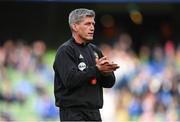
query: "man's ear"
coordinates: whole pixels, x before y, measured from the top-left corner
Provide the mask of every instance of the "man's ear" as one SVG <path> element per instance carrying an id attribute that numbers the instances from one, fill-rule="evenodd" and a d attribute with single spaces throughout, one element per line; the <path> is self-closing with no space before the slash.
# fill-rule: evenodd
<path id="1" fill-rule="evenodd" d="M 78 29 L 77 24 L 72 24 L 72 29 L 76 32 Z"/>

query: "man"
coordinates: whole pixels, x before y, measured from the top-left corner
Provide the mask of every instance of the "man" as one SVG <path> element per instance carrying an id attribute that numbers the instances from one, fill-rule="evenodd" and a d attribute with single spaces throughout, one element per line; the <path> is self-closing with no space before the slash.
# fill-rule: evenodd
<path id="1" fill-rule="evenodd" d="M 113 86 L 115 82 L 115 77 L 113 72 L 118 68 L 117 64 L 110 62 L 107 57 L 103 56 L 100 50 L 94 45 L 90 43 L 93 38 L 95 27 L 94 29 L 95 21 L 95 11 L 81 8 L 80 9 L 76 9 L 72 11 L 69 15 L 69 23 L 72 33 L 72 37 L 66 42 L 60 46 L 57 52 L 54 63 L 53 67 L 55 72 L 54 92 L 55 94 L 56 106 L 60 107 L 60 120 L 65 121 L 101 121 L 101 117 L 100 114 L 99 109 L 102 108 L 103 102 L 103 92 L 102 88 L 109 88 Z"/>

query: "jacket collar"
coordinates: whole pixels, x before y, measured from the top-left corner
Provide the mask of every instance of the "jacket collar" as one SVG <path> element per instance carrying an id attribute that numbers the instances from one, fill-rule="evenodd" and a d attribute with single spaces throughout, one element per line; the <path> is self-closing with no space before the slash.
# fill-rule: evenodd
<path id="1" fill-rule="evenodd" d="M 70 40 L 77 45 L 82 46 L 83 46 L 83 47 L 88 45 L 90 43 L 88 42 L 84 42 L 80 44 L 79 42 L 78 44 L 72 36 Z"/>

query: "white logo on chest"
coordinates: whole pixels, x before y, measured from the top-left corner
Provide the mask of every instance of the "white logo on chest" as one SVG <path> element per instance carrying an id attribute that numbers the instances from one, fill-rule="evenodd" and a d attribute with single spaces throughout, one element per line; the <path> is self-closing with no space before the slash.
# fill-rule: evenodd
<path id="1" fill-rule="evenodd" d="M 83 71 L 86 67 L 86 64 L 84 62 L 80 62 L 78 65 L 79 70 Z"/>
<path id="2" fill-rule="evenodd" d="M 80 53 L 79 58 L 79 59 L 83 59 L 84 58 Z"/>

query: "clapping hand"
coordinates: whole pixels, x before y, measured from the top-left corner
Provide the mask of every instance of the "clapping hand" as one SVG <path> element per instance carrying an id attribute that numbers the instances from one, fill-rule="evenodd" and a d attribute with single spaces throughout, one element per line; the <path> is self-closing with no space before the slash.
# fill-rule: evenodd
<path id="1" fill-rule="evenodd" d="M 100 72 L 101 71 L 103 73 L 109 73 L 113 71 L 114 71 L 119 68 L 119 66 L 113 62 L 112 62 L 105 56 L 101 58 L 96 60 L 96 65 Z"/>

